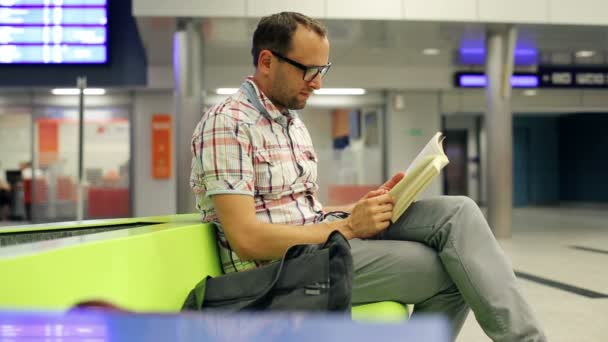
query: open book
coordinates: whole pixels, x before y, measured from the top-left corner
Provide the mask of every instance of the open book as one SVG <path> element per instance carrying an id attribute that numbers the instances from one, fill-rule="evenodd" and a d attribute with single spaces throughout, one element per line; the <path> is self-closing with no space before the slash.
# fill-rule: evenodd
<path id="1" fill-rule="evenodd" d="M 449 161 L 443 150 L 442 143 L 444 138 L 441 132 L 437 132 L 421 151 L 407 169 L 405 177 L 388 192 L 395 200 L 395 204 L 391 221 L 394 222 L 400 217 L 416 198 L 440 172 L 449 162 Z"/>

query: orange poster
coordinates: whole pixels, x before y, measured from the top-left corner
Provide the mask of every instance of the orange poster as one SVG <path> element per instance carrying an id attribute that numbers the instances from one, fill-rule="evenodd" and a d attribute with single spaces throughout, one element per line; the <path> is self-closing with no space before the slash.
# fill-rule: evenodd
<path id="1" fill-rule="evenodd" d="M 152 118 L 152 139 L 151 143 L 152 147 L 152 177 L 159 179 L 167 179 L 171 177 L 171 166 L 172 134 L 172 119 L 170 114 L 154 114 Z"/>
<path id="2" fill-rule="evenodd" d="M 57 161 L 58 160 L 59 144 L 59 138 L 58 133 L 59 130 L 58 121 L 54 120 L 38 120 L 37 124 L 38 126 L 38 148 L 39 162 L 40 166 L 45 166 Z"/>

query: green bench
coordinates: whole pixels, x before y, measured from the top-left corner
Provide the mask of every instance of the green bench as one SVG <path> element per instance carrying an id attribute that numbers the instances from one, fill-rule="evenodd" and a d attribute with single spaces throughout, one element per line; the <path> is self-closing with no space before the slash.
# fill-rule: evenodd
<path id="1" fill-rule="evenodd" d="M 144 227 L 119 230 L 107 234 L 114 235 L 111 239 L 96 239 L 96 235 L 84 235 L 79 238 L 85 242 L 62 247 L 63 240 L 48 240 L 39 244 L 35 252 L 22 252 L 28 245 L 0 248 L 0 273 L 3 279 L 0 283 L 0 309 L 37 309 L 64 310 L 84 300 L 101 299 L 136 312 L 178 312 L 188 293 L 198 281 L 207 275 L 217 276 L 222 274 L 212 225 L 199 223 L 197 215 L 172 215 L 174 216 L 87 221 L 75 223 L 24 226 L 0 230 L 0 240 L 4 234 L 25 231 L 95 228 L 144 223 Z M 353 318 L 360 320 L 405 320 L 409 315 L 407 307 L 395 302 L 382 302 L 353 307 Z"/>

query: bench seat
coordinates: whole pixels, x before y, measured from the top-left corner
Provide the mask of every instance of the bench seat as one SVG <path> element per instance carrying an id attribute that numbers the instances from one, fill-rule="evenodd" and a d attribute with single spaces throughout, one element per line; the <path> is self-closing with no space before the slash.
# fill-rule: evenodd
<path id="1" fill-rule="evenodd" d="M 96 299 L 108 301 L 126 309 L 141 312 L 178 312 L 188 293 L 198 281 L 207 275 L 217 276 L 222 274 L 215 238 L 214 226 L 200 223 L 197 215 L 173 215 L 171 216 L 87 221 L 62 224 L 22 226 L 0 231 L 0 239 L 3 234 L 18 231 L 61 229 L 73 229 L 143 223 L 145 226 L 91 235 L 85 235 L 70 239 L 50 240 L 38 243 L 35 252 L 20 252 L 11 256 L 12 251 L 20 250 L 29 245 L 4 247 L 5 253 L 0 253 L 0 270 L 3 280 L 0 284 L 0 309 L 66 309 L 81 301 Z M 382 302 L 353 307 L 353 318 L 363 320 L 401 320 L 409 318 L 407 306 L 392 302 Z M 60 246 L 71 239 L 71 245 Z"/>

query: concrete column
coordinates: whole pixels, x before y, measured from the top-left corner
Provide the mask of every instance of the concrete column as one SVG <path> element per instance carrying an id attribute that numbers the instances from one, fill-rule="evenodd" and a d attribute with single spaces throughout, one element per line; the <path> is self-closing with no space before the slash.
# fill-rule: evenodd
<path id="1" fill-rule="evenodd" d="M 177 213 L 195 213 L 195 208 L 194 198 L 189 185 L 191 162 L 190 146 L 192 133 L 201 116 L 202 106 L 202 47 L 201 22 L 194 19 L 177 19 L 177 29 L 174 35 L 174 77 L 175 86 L 174 90 L 175 112 L 176 174 L 177 188 Z"/>
<path id="2" fill-rule="evenodd" d="M 515 43 L 517 34 L 516 30 L 512 25 L 489 28 L 486 35 L 486 73 L 488 80 L 486 88 L 486 118 L 488 162 L 487 191 L 488 220 L 496 238 L 511 238 L 513 185 L 512 156 L 513 137 L 512 130 L 511 94 L 510 78 L 513 72 Z"/>

